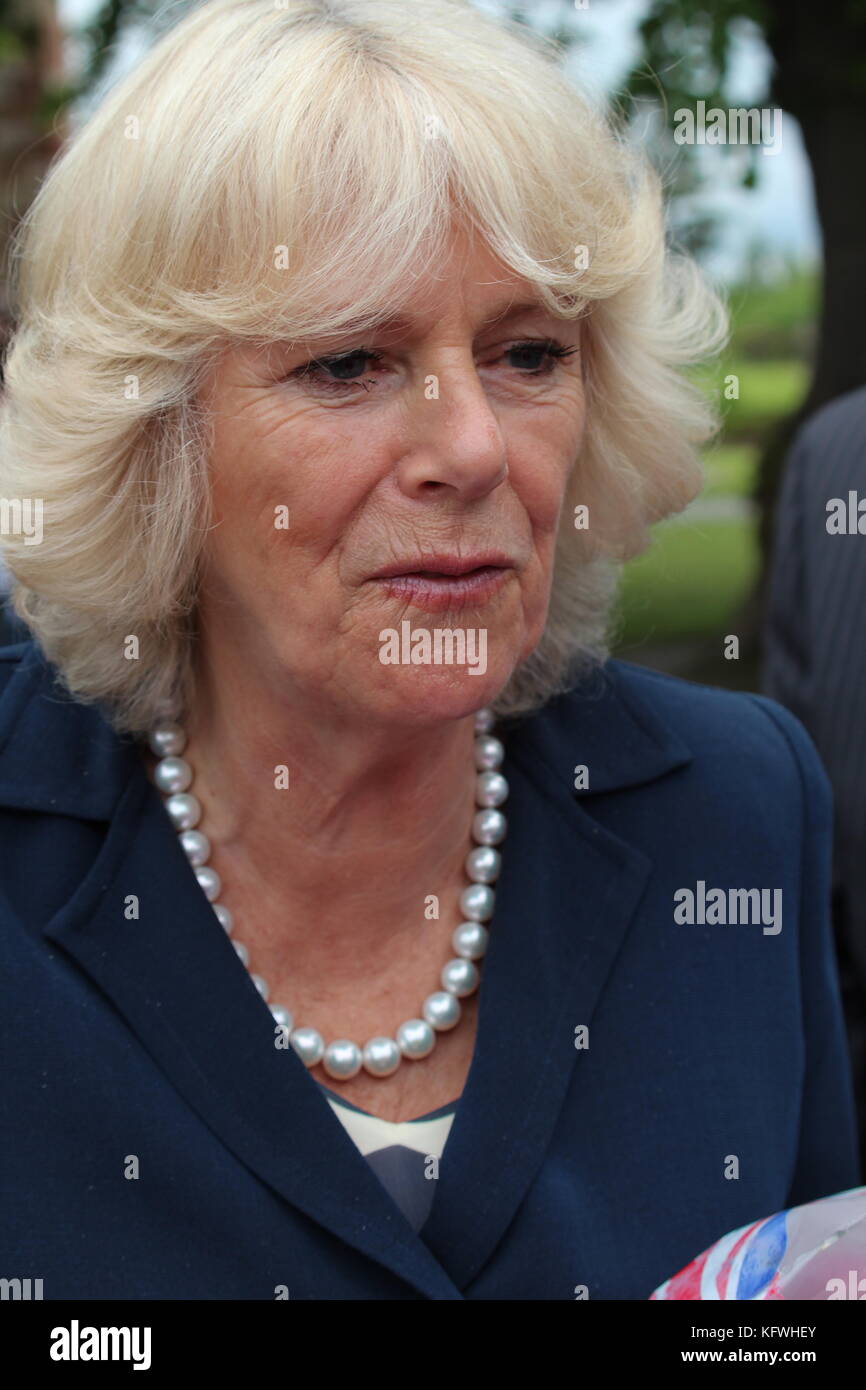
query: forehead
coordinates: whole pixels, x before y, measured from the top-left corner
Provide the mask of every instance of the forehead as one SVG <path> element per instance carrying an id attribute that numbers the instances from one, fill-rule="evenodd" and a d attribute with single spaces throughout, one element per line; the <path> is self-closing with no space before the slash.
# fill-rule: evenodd
<path id="1" fill-rule="evenodd" d="M 400 299 L 379 323 L 380 330 L 396 333 L 421 332 L 447 319 L 466 320 L 476 329 L 500 321 L 505 322 L 520 315 L 545 309 L 535 286 L 503 263 L 480 237 L 472 237 L 458 228 L 453 231 L 446 251 L 434 253 L 426 260 Z M 331 288 L 347 306 L 351 303 L 350 280 L 347 276 L 344 299 L 337 283 Z M 349 331 L 355 326 L 348 306 L 344 322 Z M 357 326 L 367 321 L 358 319 Z"/>

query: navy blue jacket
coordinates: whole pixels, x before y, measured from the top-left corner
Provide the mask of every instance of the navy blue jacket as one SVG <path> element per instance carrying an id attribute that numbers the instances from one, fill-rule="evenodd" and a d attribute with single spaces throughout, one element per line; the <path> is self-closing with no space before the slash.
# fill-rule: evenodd
<path id="1" fill-rule="evenodd" d="M 0 1277 L 42 1278 L 45 1299 L 272 1299 L 281 1285 L 292 1299 L 573 1300 L 585 1288 L 590 1298 L 641 1299 L 723 1233 L 781 1209 L 857 1184 L 853 1108 L 827 912 L 831 820 L 827 781 L 801 725 L 773 701 L 685 683 L 616 661 L 506 732 L 509 832 L 481 988 L 476 1051 L 439 1171 L 430 1219 L 414 1234 L 294 1052 L 275 1049 L 272 1019 L 200 890 L 133 742 L 115 735 L 98 709 L 67 698 L 30 641 L 0 651 L 0 946 L 3 1040 Z M 753 922 L 688 924 L 675 920 L 675 893 L 710 888 L 782 889 L 782 930 Z M 588 787 L 575 791 L 575 766 L 587 765 Z M 124 915 L 130 894 L 139 897 L 139 920 Z"/>

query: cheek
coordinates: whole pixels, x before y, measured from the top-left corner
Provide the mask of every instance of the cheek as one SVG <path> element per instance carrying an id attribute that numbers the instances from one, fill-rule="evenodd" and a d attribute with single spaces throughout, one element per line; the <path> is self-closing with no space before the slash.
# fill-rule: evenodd
<path id="1" fill-rule="evenodd" d="M 214 526 L 207 540 L 212 565 L 225 576 L 231 575 L 233 586 L 270 595 L 297 594 L 299 583 L 333 581 L 333 569 L 342 543 L 371 489 L 370 462 L 378 456 L 369 427 L 361 436 L 346 423 L 300 410 L 288 417 L 284 406 L 275 407 L 270 399 L 220 422 L 214 433 L 210 475 Z"/>
<path id="2" fill-rule="evenodd" d="M 554 543 L 569 482 L 576 462 L 558 452 L 554 453 L 547 449 L 540 451 L 536 449 L 535 454 L 518 481 L 515 477 L 515 488 L 521 498 L 538 547 L 544 546 L 546 551 Z"/>
<path id="3" fill-rule="evenodd" d="M 247 596 L 271 587 L 266 576 L 280 552 L 283 566 L 290 558 L 286 543 L 291 534 L 295 508 L 285 486 L 291 471 L 278 465 L 278 431 L 267 432 L 251 407 L 231 418 L 220 418 L 214 429 L 209 468 L 212 524 L 207 536 L 206 553 L 212 583 Z"/>
<path id="4" fill-rule="evenodd" d="M 585 429 L 584 397 L 569 395 L 547 409 L 533 420 L 522 422 L 520 430 L 511 440 L 512 457 L 521 463 L 513 468 L 513 484 L 520 495 L 536 531 L 546 533 L 556 530 L 562 507 L 579 457 Z"/>

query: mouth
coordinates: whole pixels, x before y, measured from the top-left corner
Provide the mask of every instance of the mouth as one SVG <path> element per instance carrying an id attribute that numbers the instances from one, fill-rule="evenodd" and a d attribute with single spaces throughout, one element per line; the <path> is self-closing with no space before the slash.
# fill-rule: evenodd
<path id="1" fill-rule="evenodd" d="M 458 574 L 450 574 L 443 571 L 429 570 L 407 571 L 392 577 L 397 578 L 402 577 L 406 578 L 439 581 L 455 582 L 476 576 L 496 573 L 502 566 L 477 566 L 470 570 L 462 571 Z"/>
<path id="2" fill-rule="evenodd" d="M 410 576 L 433 580 L 461 578 L 484 571 L 515 568 L 511 557 L 501 553 L 488 552 L 465 557 L 442 555 L 429 555 L 418 556 L 416 561 L 396 562 L 374 575 L 375 579 L 387 579 Z"/>
<path id="3" fill-rule="evenodd" d="M 514 568 L 511 562 L 470 564 L 451 561 L 437 563 L 435 568 L 394 570 L 374 577 L 390 596 L 430 612 L 437 612 L 485 603 L 494 597 L 514 575 Z"/>

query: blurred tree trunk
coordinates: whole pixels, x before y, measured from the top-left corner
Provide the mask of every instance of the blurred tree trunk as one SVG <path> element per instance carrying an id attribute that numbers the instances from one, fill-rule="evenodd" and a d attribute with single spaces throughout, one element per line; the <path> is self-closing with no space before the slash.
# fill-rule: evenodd
<path id="1" fill-rule="evenodd" d="M 776 63 L 771 95 L 773 102 L 795 116 L 801 126 L 812 173 L 817 211 L 823 238 L 823 287 L 814 370 L 808 394 L 795 415 L 783 422 L 763 455 L 756 493 L 761 506 L 762 573 L 758 609 L 762 608 L 768 557 L 772 540 L 774 508 L 787 448 L 800 423 L 828 400 L 866 383 L 866 255 L 863 248 L 862 204 L 866 119 L 866 9 L 862 3 L 814 4 L 814 0 L 766 0 L 765 36 Z"/>
<path id="2" fill-rule="evenodd" d="M 9 247 L 19 220 L 31 201 L 48 164 L 64 140 L 63 118 L 52 114 L 52 93 L 63 86 L 63 45 L 54 0 L 6 0 L 0 9 L 0 353 L 4 349 L 12 325 L 9 298 Z"/>

